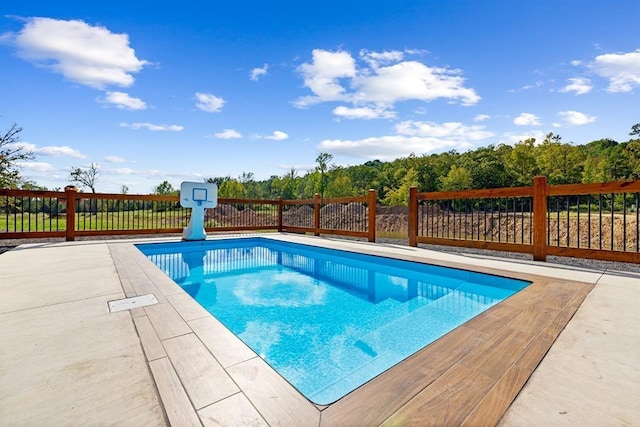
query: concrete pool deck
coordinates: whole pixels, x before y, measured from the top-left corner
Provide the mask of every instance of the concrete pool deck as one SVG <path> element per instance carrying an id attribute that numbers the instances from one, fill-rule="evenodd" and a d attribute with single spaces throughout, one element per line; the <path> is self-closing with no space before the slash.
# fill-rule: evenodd
<path id="1" fill-rule="evenodd" d="M 308 402 L 207 313 L 158 270 L 127 241 L 92 241 L 26 244 L 0 256 L 0 425 L 225 425 L 328 425 L 331 413 Z M 439 252 L 400 246 L 286 235 L 268 235 L 273 238 L 427 261 L 525 275 L 532 274 L 556 280 L 582 282 L 595 286 L 513 402 L 501 402 L 508 410 L 500 420 L 501 425 L 638 425 L 640 414 L 637 403 L 640 399 L 640 274 Z M 107 302 L 152 292 L 160 300 L 157 305 L 114 313 L 108 311 Z M 392 415 L 411 412 L 408 406 L 388 412 L 388 425 L 403 420 Z M 424 414 L 424 424 L 430 424 L 428 407 Z M 147 239 L 143 242 L 177 240 L 173 239 Z M 279 396 L 286 404 L 272 405 Z M 202 381 L 205 376 L 217 381 Z M 472 418 L 462 418 L 472 425 Z"/>

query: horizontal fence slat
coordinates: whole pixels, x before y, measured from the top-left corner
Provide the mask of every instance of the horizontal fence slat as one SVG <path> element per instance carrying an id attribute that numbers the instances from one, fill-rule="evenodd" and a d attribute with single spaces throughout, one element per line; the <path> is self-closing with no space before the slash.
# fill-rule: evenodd
<path id="1" fill-rule="evenodd" d="M 63 192 L 46 191 L 32 190 L 26 190 L 4 189 L 0 189 L 0 196 L 21 197 L 44 198 L 65 198 L 65 193 Z"/>
<path id="2" fill-rule="evenodd" d="M 368 232 L 349 231 L 334 229 L 327 229 L 321 228 L 316 231 L 320 233 L 320 234 L 339 235 L 347 236 L 352 237 L 368 237 Z"/>
<path id="3" fill-rule="evenodd" d="M 157 228 L 153 229 L 142 229 L 120 230 L 84 230 L 76 231 L 74 235 L 84 237 L 95 236 L 106 236 L 129 235 L 134 235 L 138 234 L 142 235 L 151 234 L 177 234 L 183 232 L 183 228 Z"/>
<path id="4" fill-rule="evenodd" d="M 617 262 L 640 263 L 640 253 L 616 251 L 592 249 L 574 248 L 550 246 L 547 250 L 548 255 L 564 257 L 573 257 Z"/>
<path id="5" fill-rule="evenodd" d="M 205 231 L 210 232 L 217 232 L 238 231 L 249 231 L 272 230 L 277 230 L 279 226 L 239 226 L 235 227 L 205 227 Z"/>
<path id="6" fill-rule="evenodd" d="M 320 204 L 326 204 L 347 203 L 360 203 L 367 202 L 369 198 L 365 197 L 340 197 L 336 198 L 331 198 L 319 199 Z"/>
<path id="7" fill-rule="evenodd" d="M 504 188 L 484 189 L 440 192 L 417 193 L 418 200 L 422 200 L 465 199 L 474 199 L 512 197 L 529 197 L 533 195 L 533 187 L 506 187 Z"/>
<path id="8" fill-rule="evenodd" d="M 572 184 L 554 185 L 548 186 L 547 194 L 550 196 L 586 195 L 591 194 L 631 193 L 640 192 L 640 180 L 635 181 L 630 181 L 610 182 L 600 183 L 578 184 Z"/>
<path id="9" fill-rule="evenodd" d="M 43 238 L 54 238 L 65 237 L 66 233 L 63 229 L 63 231 L 52 231 L 30 232 L 0 232 L 0 240 L 5 239 L 20 239 Z"/>
<path id="10" fill-rule="evenodd" d="M 443 238 L 435 238 L 418 236 L 417 239 L 418 243 L 459 247 L 466 247 L 476 249 L 484 249 L 510 252 L 525 253 L 532 253 L 533 249 L 533 245 L 525 244 L 518 244 L 494 242 L 489 241 L 467 240 L 463 240 Z"/>

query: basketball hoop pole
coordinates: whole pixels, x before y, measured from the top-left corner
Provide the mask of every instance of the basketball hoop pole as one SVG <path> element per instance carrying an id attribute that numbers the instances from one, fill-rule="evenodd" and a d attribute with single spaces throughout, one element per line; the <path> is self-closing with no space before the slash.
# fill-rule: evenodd
<path id="1" fill-rule="evenodd" d="M 206 239 L 206 233 L 204 226 L 205 209 L 217 207 L 217 185 L 213 183 L 182 182 L 180 192 L 180 203 L 182 207 L 192 208 L 190 220 L 188 226 L 184 228 L 182 235 L 182 240 L 202 240 Z"/>

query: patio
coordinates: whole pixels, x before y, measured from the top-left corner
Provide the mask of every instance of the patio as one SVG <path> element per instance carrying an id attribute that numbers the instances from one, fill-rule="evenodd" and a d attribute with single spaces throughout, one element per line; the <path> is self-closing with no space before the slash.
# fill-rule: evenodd
<path id="1" fill-rule="evenodd" d="M 633 425 L 640 417 L 636 403 L 640 397 L 640 274 L 570 267 L 544 263 L 438 252 L 419 248 L 279 234 L 268 235 L 272 238 L 490 272 L 534 281 L 534 285 L 459 328 L 332 405 L 319 407 L 309 402 L 134 248 L 131 240 L 88 241 L 27 244 L 0 256 L 0 419 L 4 425 L 392 425 L 492 424 L 513 425 Z M 160 304 L 109 314 L 107 301 L 153 293 Z"/>

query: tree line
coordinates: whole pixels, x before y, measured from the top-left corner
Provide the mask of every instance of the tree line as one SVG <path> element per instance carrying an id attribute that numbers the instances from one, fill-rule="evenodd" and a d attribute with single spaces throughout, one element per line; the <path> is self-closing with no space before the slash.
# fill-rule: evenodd
<path id="1" fill-rule="evenodd" d="M 420 192 L 527 186 L 531 185 L 533 177 L 540 175 L 546 176 L 550 184 L 565 184 L 640 179 L 640 123 L 631 126 L 630 139 L 624 142 L 607 139 L 595 140 L 583 145 L 564 143 L 559 135 L 549 132 L 541 143 L 532 138 L 510 145 L 491 145 L 462 153 L 453 150 L 443 153 L 419 156 L 413 155 L 387 162 L 375 160 L 358 165 L 345 167 L 332 164 L 333 156 L 329 153 L 321 153 L 316 159 L 316 168 L 303 174 L 293 168 L 281 176 L 274 175 L 265 180 L 256 180 L 252 172 L 244 172 L 238 177 L 226 176 L 210 177 L 204 181 L 218 184 L 220 197 L 267 199 L 300 199 L 311 198 L 317 193 L 324 197 L 362 196 L 370 189 L 375 189 L 382 205 L 406 205 L 410 186 L 417 186 Z M 22 182 L 14 161 L 32 158 L 31 154 L 13 148 L 7 149 L 7 135 L 14 143 L 19 132 L 15 126 L 0 141 L 0 188 L 34 188 L 35 184 Z M 99 173 L 96 163 L 87 168 L 73 167 L 68 180 L 94 192 Z M 153 194 L 177 194 L 177 189 L 167 180 L 154 187 Z M 126 193 L 128 189 L 123 185 L 120 192 Z"/>
<path id="2" fill-rule="evenodd" d="M 300 176 L 294 168 L 281 176 L 274 175 L 265 180 L 255 180 L 252 173 L 244 172 L 238 177 L 225 176 L 205 179 L 218 185 L 220 197 L 243 198 L 270 198 L 299 199 L 311 198 L 317 193 L 324 197 L 362 196 L 370 189 L 376 189 L 381 204 L 394 206 L 407 204 L 409 188 L 416 185 L 421 192 L 530 186 L 534 177 L 540 175 L 546 176 L 550 184 L 568 184 L 640 179 L 640 123 L 632 126 L 630 141 L 620 142 L 610 139 L 599 139 L 583 145 L 563 143 L 559 135 L 550 133 L 539 143 L 533 137 L 512 145 L 493 145 L 462 153 L 453 150 L 443 153 L 419 156 L 413 155 L 388 162 L 373 160 L 360 165 L 344 167 L 331 164 L 333 157 L 328 153 L 321 153 L 316 159 L 316 168 Z M 170 194 L 176 190 L 166 180 L 154 190 L 158 194 Z"/>

